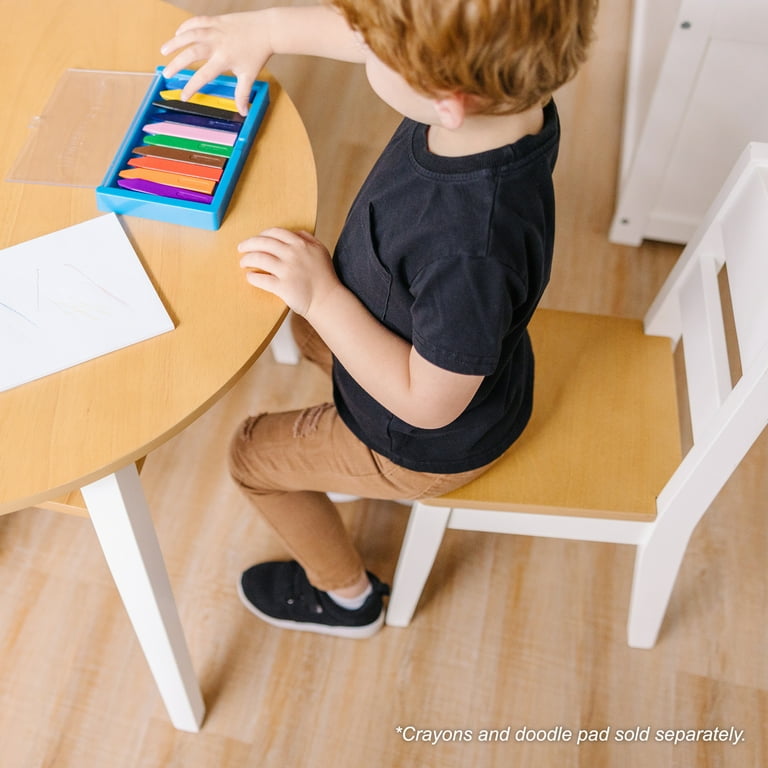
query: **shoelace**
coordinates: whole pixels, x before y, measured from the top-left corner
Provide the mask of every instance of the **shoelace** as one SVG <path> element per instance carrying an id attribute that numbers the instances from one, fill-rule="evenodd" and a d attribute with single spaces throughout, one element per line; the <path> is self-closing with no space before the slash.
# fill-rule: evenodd
<path id="1" fill-rule="evenodd" d="M 303 571 L 297 568 L 296 572 L 294 576 L 292 593 L 287 599 L 288 605 L 293 605 L 298 601 L 304 603 L 309 611 L 313 613 L 319 614 L 323 613 L 323 608 L 320 599 L 320 594 L 318 590 L 312 586 L 306 577 Z"/>

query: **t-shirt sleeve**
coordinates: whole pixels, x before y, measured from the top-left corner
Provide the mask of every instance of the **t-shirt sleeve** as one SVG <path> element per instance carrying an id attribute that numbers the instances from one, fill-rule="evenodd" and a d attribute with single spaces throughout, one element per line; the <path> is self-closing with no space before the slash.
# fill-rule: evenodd
<path id="1" fill-rule="evenodd" d="M 411 292 L 414 297 L 412 308 L 412 340 L 417 353 L 435 365 L 453 372 L 471 375 L 489 375 L 495 371 L 499 363 L 503 341 L 514 321 L 516 308 L 524 295 L 524 285 L 521 276 L 508 266 L 487 258 L 465 255 L 455 255 L 437 259 L 422 268 L 411 284 Z"/>

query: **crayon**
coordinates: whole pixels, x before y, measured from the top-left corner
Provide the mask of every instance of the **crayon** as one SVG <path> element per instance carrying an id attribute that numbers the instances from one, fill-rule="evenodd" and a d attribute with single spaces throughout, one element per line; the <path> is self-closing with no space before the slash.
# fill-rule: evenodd
<path id="1" fill-rule="evenodd" d="M 185 162 L 216 168 L 223 168 L 226 163 L 225 157 L 167 146 L 151 145 L 147 144 L 133 148 L 132 152 L 141 156 L 163 158 Z"/>
<path id="2" fill-rule="evenodd" d="M 152 170 L 162 171 L 217 181 L 219 181 L 223 173 L 222 169 L 203 165 L 158 157 L 147 156 L 145 157 L 136 157 L 128 160 L 128 165 L 135 168 L 142 168 Z"/>
<path id="3" fill-rule="evenodd" d="M 145 138 L 146 143 L 155 145 L 166 146 L 198 152 L 226 157 L 230 157 L 232 153 L 232 148 L 224 145 L 171 136 L 157 135 L 149 135 Z"/>
<path id="4" fill-rule="evenodd" d="M 121 179 L 117 180 L 118 185 L 122 187 L 130 190 L 193 202 L 208 204 L 212 202 L 213 196 L 199 192 L 156 183 L 140 179 Z"/>
<path id="5" fill-rule="evenodd" d="M 140 179 L 183 189 L 188 190 L 192 190 L 208 194 L 212 194 L 216 185 L 215 181 L 156 170 L 137 168 L 129 168 L 119 172 L 119 177 L 126 179 Z"/>
<path id="6" fill-rule="evenodd" d="M 144 125 L 143 130 L 148 133 L 189 139 L 220 144 L 232 147 L 237 139 L 237 133 L 228 131 L 178 123 L 171 121 L 162 121 Z"/>

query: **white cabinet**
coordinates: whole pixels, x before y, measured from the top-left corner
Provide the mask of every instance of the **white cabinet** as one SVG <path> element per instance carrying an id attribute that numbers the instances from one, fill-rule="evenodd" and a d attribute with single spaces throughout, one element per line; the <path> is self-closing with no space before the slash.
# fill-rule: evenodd
<path id="1" fill-rule="evenodd" d="M 644 238 L 685 243 L 697 227 L 741 152 L 750 141 L 768 141 L 768 0 L 635 0 L 626 96 L 621 165 L 617 205 L 609 236 L 613 242 L 637 246 Z"/>

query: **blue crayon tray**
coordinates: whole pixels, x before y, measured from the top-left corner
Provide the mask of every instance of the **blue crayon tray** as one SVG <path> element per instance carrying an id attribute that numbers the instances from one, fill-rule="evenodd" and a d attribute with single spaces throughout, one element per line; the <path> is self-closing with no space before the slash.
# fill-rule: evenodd
<path id="1" fill-rule="evenodd" d="M 155 76 L 102 182 L 96 189 L 96 197 L 99 210 L 118 213 L 205 229 L 214 230 L 220 227 L 237 181 L 266 111 L 269 102 L 268 83 L 256 80 L 251 90 L 249 111 L 240 128 L 231 153 L 224 166 L 222 175 L 215 188 L 210 203 L 193 202 L 123 188 L 117 184 L 120 171 L 128 167 L 127 162 L 134 154 L 133 149 L 145 144 L 146 134 L 142 128 L 150 123 L 173 119 L 173 113 L 151 103 L 161 100 L 160 91 L 182 89 L 194 72 L 185 69 L 167 80 L 162 74 L 163 67 L 158 66 Z M 237 78 L 223 74 L 201 88 L 199 92 L 233 98 Z"/>

